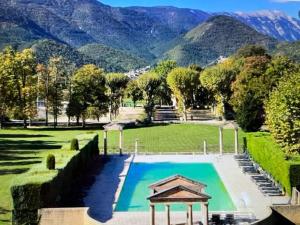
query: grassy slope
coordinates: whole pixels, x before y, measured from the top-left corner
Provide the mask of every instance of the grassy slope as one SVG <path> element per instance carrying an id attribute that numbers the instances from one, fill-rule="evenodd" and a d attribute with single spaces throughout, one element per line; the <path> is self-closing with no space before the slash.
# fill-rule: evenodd
<path id="1" fill-rule="evenodd" d="M 0 203 L 0 224 L 6 225 L 10 224 L 11 215 L 10 214 L 11 206 L 10 189 L 10 185 L 14 182 L 17 175 L 25 172 L 42 161 L 50 152 L 56 154 L 54 153 L 60 150 L 61 146 L 69 142 L 73 137 L 86 132 L 81 130 L 60 130 L 55 131 L 41 130 L 19 130 L 0 130 Z M 72 153 L 65 152 L 65 157 Z"/>
<path id="2" fill-rule="evenodd" d="M 203 142 L 206 138 L 208 145 L 208 151 L 217 152 L 219 148 L 218 143 L 219 136 L 218 126 L 188 124 L 176 124 L 171 125 L 165 125 L 134 129 L 128 129 L 124 131 L 124 141 L 125 151 L 134 151 L 135 138 L 139 140 L 139 151 L 144 152 L 203 152 Z M 234 152 L 234 131 L 231 129 L 224 129 L 224 150 Z M 108 135 L 108 145 L 110 150 L 118 151 L 118 144 L 119 132 L 111 131 Z M 243 133 L 240 133 L 240 144 L 243 135 Z M 104 134 L 100 134 L 100 138 L 102 138 Z M 103 143 L 101 139 L 99 143 Z"/>

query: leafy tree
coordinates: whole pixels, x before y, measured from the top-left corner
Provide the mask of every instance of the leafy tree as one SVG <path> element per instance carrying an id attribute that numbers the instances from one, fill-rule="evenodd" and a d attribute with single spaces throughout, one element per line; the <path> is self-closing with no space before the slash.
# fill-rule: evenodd
<path id="1" fill-rule="evenodd" d="M 37 89 L 36 62 L 35 57 L 31 49 L 25 49 L 21 52 L 17 52 L 15 55 L 15 65 L 13 70 L 14 78 L 13 77 L 14 82 L 15 98 L 15 104 L 13 110 L 14 115 L 24 120 L 24 128 L 28 127 L 27 126 L 27 119 L 36 116 L 37 111 L 36 107 Z"/>
<path id="2" fill-rule="evenodd" d="M 171 91 L 167 83 L 167 77 L 170 72 L 177 67 L 177 65 L 176 61 L 168 60 L 164 60 L 166 61 L 162 61 L 154 68 L 154 72 L 158 74 L 161 80 L 161 86 L 160 84 L 158 95 L 162 104 L 171 104 Z"/>
<path id="3" fill-rule="evenodd" d="M 200 77 L 201 84 L 209 91 L 211 92 L 214 97 L 217 104 L 217 115 L 224 117 L 226 117 L 227 112 L 229 107 L 228 108 L 228 103 L 232 94 L 231 86 L 232 82 L 236 79 L 237 74 L 239 73 L 241 61 L 239 60 L 229 59 L 221 63 L 216 65 L 205 69 L 201 74 Z"/>
<path id="4" fill-rule="evenodd" d="M 267 55 L 267 51 L 266 50 L 263 46 L 251 45 L 247 45 L 241 48 L 237 51 L 236 56 L 238 58 L 245 58 L 253 56 L 263 56 Z"/>
<path id="5" fill-rule="evenodd" d="M 129 81 L 129 82 L 127 86 L 126 93 L 127 93 L 127 97 L 131 98 L 133 102 L 134 107 L 136 107 L 136 102 L 143 99 L 143 91 L 139 88 L 138 83 L 136 80 L 133 80 Z"/>
<path id="6" fill-rule="evenodd" d="M 5 117 L 9 112 L 9 108 L 12 106 L 13 102 L 14 93 L 13 92 L 14 85 L 13 84 L 13 74 L 15 63 L 14 56 L 15 58 L 15 52 L 11 49 L 13 48 L 7 48 L 2 52 L 0 54 L 0 130 L 3 126 L 3 125 Z"/>
<path id="7" fill-rule="evenodd" d="M 148 72 L 138 77 L 140 78 L 137 79 L 138 86 L 142 91 L 143 89 L 143 95 L 146 102 L 145 105 L 145 112 L 146 110 L 148 120 L 151 121 L 151 116 L 152 118 L 153 111 L 155 104 L 155 96 L 156 98 L 159 92 L 159 87 L 161 83 L 161 80 L 157 74 L 153 72 Z"/>
<path id="8" fill-rule="evenodd" d="M 116 118 L 116 116 L 118 111 L 122 100 L 122 98 L 124 95 L 125 90 L 128 82 L 129 82 L 129 78 L 123 74 L 119 73 L 110 73 L 105 76 L 109 99 L 109 108 L 110 120 L 112 120 L 112 112 Z"/>
<path id="9" fill-rule="evenodd" d="M 106 91 L 104 71 L 98 68 L 94 65 L 90 64 L 91 65 L 86 65 L 78 69 L 75 73 L 72 79 L 72 93 L 71 100 L 69 105 L 68 110 L 69 115 L 75 115 L 76 113 L 81 115 L 82 121 L 82 126 L 85 127 L 85 122 L 87 115 L 87 109 L 90 107 L 98 107 L 99 110 L 106 108 L 107 97 L 105 94 Z"/>
<path id="10" fill-rule="evenodd" d="M 167 82 L 170 88 L 175 96 L 179 101 L 184 117 L 185 122 L 187 119 L 187 108 L 191 106 L 192 106 L 194 94 L 200 84 L 199 78 L 199 74 L 197 71 L 187 68 L 179 67 L 181 68 L 176 68 L 170 72 L 167 78 Z"/>
<path id="11" fill-rule="evenodd" d="M 266 102 L 266 121 L 269 128 L 272 134 L 277 141 L 283 146 L 287 153 L 300 153 L 300 74 L 299 72 L 293 73 L 286 77 L 281 78 L 278 87 L 270 94 L 270 98 Z"/>
<path id="12" fill-rule="evenodd" d="M 267 56 L 253 56 L 245 59 L 245 63 L 241 71 L 232 86 L 233 94 L 230 101 L 236 113 L 236 118 L 239 124 L 243 130 L 248 131 L 255 131 L 259 129 L 262 125 L 264 121 L 264 112 L 263 103 L 268 94 L 270 90 L 270 83 L 271 78 L 266 72 L 271 59 Z M 248 117 L 249 114 L 253 115 L 250 117 Z"/>

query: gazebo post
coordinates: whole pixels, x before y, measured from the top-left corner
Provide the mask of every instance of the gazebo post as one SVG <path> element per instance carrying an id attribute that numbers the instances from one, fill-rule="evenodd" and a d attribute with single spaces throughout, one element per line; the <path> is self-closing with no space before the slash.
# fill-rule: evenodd
<path id="1" fill-rule="evenodd" d="M 171 224 L 170 221 L 170 205 L 168 204 L 165 205 L 166 213 L 166 218 L 167 216 L 166 220 L 167 218 L 167 223 L 165 224 L 170 225 Z"/>
<path id="2" fill-rule="evenodd" d="M 151 203 L 150 206 L 150 225 L 155 225 L 155 205 Z"/>
<path id="3" fill-rule="evenodd" d="M 204 202 L 203 204 L 202 202 L 202 224 L 204 225 L 208 225 L 209 218 L 208 209 L 208 202 Z"/>
<path id="4" fill-rule="evenodd" d="M 123 129 L 118 130 L 120 131 L 119 138 L 119 151 L 120 157 L 122 155 L 123 141 Z"/>
<path id="5" fill-rule="evenodd" d="M 105 128 L 104 133 L 104 137 L 103 141 L 104 145 L 104 156 L 107 156 L 107 144 L 108 132 Z"/>
<path id="6" fill-rule="evenodd" d="M 223 127 L 220 126 L 219 129 L 219 145 L 220 155 L 224 154 L 223 153 Z"/>
<path id="7" fill-rule="evenodd" d="M 204 155 L 207 155 L 207 140 L 204 140 Z"/>
<path id="8" fill-rule="evenodd" d="M 188 213 L 189 217 L 188 220 L 188 225 L 193 225 L 193 212 L 192 208 L 193 210 L 193 206 L 190 202 L 190 204 L 188 204 Z"/>
<path id="9" fill-rule="evenodd" d="M 235 138 L 235 155 L 238 155 L 239 142 L 238 141 L 238 127 L 236 127 L 234 128 Z"/>

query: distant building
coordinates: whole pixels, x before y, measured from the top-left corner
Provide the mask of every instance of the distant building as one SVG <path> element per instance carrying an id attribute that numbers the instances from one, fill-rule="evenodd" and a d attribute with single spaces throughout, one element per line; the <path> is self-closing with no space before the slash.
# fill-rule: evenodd
<path id="1" fill-rule="evenodd" d="M 146 66 L 148 67 L 141 68 L 134 70 L 132 70 L 124 74 L 127 76 L 131 79 L 137 79 L 140 75 L 144 74 L 150 70 L 151 68 L 151 66 Z"/>

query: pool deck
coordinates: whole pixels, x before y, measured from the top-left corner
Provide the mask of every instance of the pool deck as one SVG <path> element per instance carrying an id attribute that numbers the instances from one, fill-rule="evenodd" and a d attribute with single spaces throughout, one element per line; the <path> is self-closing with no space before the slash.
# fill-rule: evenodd
<path id="1" fill-rule="evenodd" d="M 260 192 L 255 183 L 252 182 L 249 175 L 243 173 L 232 155 L 146 155 L 140 155 L 136 156 L 112 156 L 109 162 L 105 166 L 101 173 L 96 177 L 96 181 L 87 193 L 87 195 L 84 199 L 85 206 L 89 207 L 87 220 L 89 225 L 99 224 L 114 225 L 149 225 L 149 213 L 145 212 L 114 212 L 114 208 L 121 191 L 123 184 L 131 162 L 146 162 L 150 163 L 161 162 L 202 163 L 213 163 L 216 169 L 232 199 L 237 209 L 236 211 L 242 213 L 253 213 L 258 220 L 263 219 L 269 216 L 270 212 L 269 206 L 273 204 L 286 204 L 290 201 L 288 197 L 269 197 L 265 196 Z M 186 217 L 185 212 L 171 212 L 171 223 L 184 222 Z M 156 212 L 157 216 L 156 225 L 165 224 L 165 212 Z M 195 221 L 199 221 L 200 213 L 194 212 Z"/>

